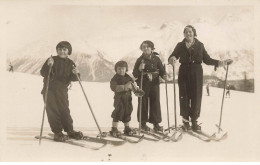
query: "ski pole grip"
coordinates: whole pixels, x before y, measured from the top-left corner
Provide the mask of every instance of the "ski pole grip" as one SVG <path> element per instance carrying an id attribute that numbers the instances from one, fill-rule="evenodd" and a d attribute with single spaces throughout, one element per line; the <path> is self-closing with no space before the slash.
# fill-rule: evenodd
<path id="1" fill-rule="evenodd" d="M 77 75 L 78 80 L 80 80 L 79 73 L 75 73 L 76 77 Z M 76 67 L 75 64 L 72 65 L 73 69 L 77 68 Z"/>
<path id="2" fill-rule="evenodd" d="M 49 67 L 51 67 L 53 66 L 53 63 L 49 64 L 48 63 Z M 51 57 L 48 58 L 48 60 L 52 58 L 52 54 Z"/>

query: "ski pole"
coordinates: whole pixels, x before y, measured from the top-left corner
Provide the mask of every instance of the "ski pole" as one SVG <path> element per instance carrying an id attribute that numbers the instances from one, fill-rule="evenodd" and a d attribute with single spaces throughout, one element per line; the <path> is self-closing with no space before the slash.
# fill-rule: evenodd
<path id="1" fill-rule="evenodd" d="M 44 122 L 46 107 L 48 93 L 49 85 L 50 76 L 52 68 L 52 64 L 50 65 L 49 66 L 48 74 L 47 79 L 47 81 L 45 93 L 44 98 L 44 106 L 42 120 L 41 128 L 40 133 L 39 142 L 39 146 L 41 143 L 42 135 Z"/>
<path id="2" fill-rule="evenodd" d="M 222 101 L 221 108 L 220 119 L 218 127 L 218 133 L 220 133 L 221 129 L 222 114 L 223 110 L 224 98 L 226 87 L 227 78 L 229 65 L 227 65 L 226 74 L 225 78 L 224 87 Z"/>
<path id="3" fill-rule="evenodd" d="M 177 129 L 177 121 L 176 106 L 176 95 L 175 80 L 175 65 L 173 65 L 173 81 L 174 95 L 174 110 L 175 124 L 175 129 Z"/>
<path id="4" fill-rule="evenodd" d="M 80 77 L 79 78 L 78 74 L 75 74 L 80 85 L 83 93 L 87 102 L 92 115 L 97 126 L 99 130 L 100 134 L 100 136 L 103 136 L 103 134 L 97 121 L 91 106 L 88 99 L 84 89 L 82 85 Z M 75 69 L 75 66 L 74 67 Z"/>
<path id="5" fill-rule="evenodd" d="M 168 128 L 170 127 L 169 114 L 168 101 L 168 95 L 167 84 L 167 80 L 165 80 L 165 86 L 166 94 L 166 98 L 167 112 L 167 116 L 168 124 Z M 166 72 L 166 65 L 164 65 L 165 69 Z M 170 133 L 170 129 L 169 128 L 169 133 Z"/>
<path id="6" fill-rule="evenodd" d="M 141 132 L 141 118 L 142 104 L 142 97 L 140 97 L 139 100 L 140 101 L 139 104 L 139 136 Z M 141 72 L 140 87 L 141 91 L 142 90 L 143 78 L 143 69 Z M 143 59 L 141 63 L 145 62 L 143 61 Z"/>

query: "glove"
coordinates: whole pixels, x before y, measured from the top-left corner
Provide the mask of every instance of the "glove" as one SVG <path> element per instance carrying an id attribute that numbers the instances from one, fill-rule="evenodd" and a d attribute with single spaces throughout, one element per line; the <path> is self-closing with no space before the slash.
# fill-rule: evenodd
<path id="1" fill-rule="evenodd" d="M 148 76 L 149 81 L 152 81 L 152 74 L 151 73 L 147 73 L 147 78 Z"/>
<path id="2" fill-rule="evenodd" d="M 74 67 L 72 70 L 72 73 L 75 74 L 79 74 L 79 72 L 78 68 Z"/>
<path id="3" fill-rule="evenodd" d="M 175 56 L 172 56 L 169 60 L 169 65 L 170 63 L 173 67 L 174 66 L 177 60 Z"/>
<path id="4" fill-rule="evenodd" d="M 139 71 L 141 71 L 145 68 L 145 64 L 143 63 L 142 62 L 139 66 Z"/>
<path id="5" fill-rule="evenodd" d="M 50 57 L 47 62 L 48 66 L 52 66 L 54 62 L 54 61 L 52 57 Z"/>
<path id="6" fill-rule="evenodd" d="M 226 67 L 224 66 L 229 65 L 234 61 L 231 59 L 226 59 L 228 60 L 219 61 L 218 66 L 221 67 Z"/>
<path id="7" fill-rule="evenodd" d="M 132 87 L 132 90 L 137 97 L 141 97 L 146 93 L 144 91 L 140 89 L 133 83 L 131 83 Z"/>
<path id="8" fill-rule="evenodd" d="M 125 91 L 133 90 L 132 89 L 131 81 L 129 81 L 129 82 L 125 84 L 124 89 L 125 87 Z"/>
<path id="9" fill-rule="evenodd" d="M 145 94 L 146 93 L 142 90 L 138 88 L 134 91 L 134 94 L 138 97 L 143 97 Z"/>

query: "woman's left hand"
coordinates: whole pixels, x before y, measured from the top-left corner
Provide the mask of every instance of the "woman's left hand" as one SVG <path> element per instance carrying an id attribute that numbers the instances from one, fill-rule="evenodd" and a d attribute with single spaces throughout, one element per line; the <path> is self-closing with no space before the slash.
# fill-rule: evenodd
<path id="1" fill-rule="evenodd" d="M 224 66 L 229 65 L 234 61 L 232 59 L 226 59 L 228 60 L 219 61 L 219 67 L 226 67 Z"/>
<path id="2" fill-rule="evenodd" d="M 226 59 L 228 60 L 224 60 L 225 65 L 229 65 L 232 64 L 233 60 L 231 59 Z"/>

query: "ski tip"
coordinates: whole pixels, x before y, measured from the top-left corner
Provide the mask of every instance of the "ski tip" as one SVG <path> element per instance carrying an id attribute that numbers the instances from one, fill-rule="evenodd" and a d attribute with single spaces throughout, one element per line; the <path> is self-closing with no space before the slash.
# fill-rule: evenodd
<path id="1" fill-rule="evenodd" d="M 220 131 L 223 131 L 221 127 L 220 129 L 220 127 L 217 123 L 216 126 Z"/>
<path id="2" fill-rule="evenodd" d="M 182 139 L 183 138 L 182 133 L 178 136 L 177 141 L 178 139 L 178 141 Z"/>
<path id="3" fill-rule="evenodd" d="M 216 137 L 216 133 L 213 133 L 210 137 L 213 139 L 217 138 Z"/>
<path id="4" fill-rule="evenodd" d="M 138 142 L 142 141 L 144 139 L 144 135 L 143 135 L 139 138 Z"/>
<path id="5" fill-rule="evenodd" d="M 227 132 L 222 136 L 221 140 L 223 140 L 227 138 L 228 136 L 228 132 Z"/>

